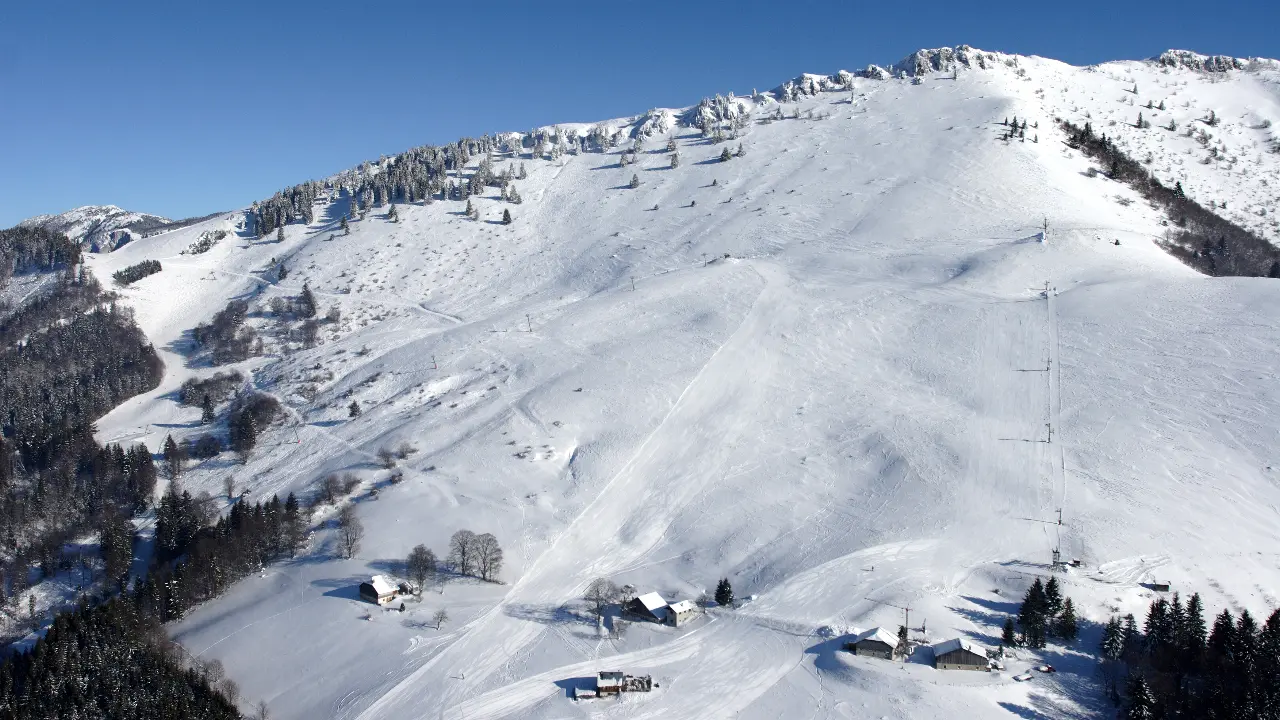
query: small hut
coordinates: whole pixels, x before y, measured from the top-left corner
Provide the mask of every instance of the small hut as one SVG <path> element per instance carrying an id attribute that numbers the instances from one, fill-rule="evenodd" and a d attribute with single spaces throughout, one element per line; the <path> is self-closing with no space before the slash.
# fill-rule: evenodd
<path id="1" fill-rule="evenodd" d="M 397 586 L 382 575 L 374 575 L 367 581 L 360 584 L 359 591 L 361 598 L 378 605 L 382 605 L 394 599 L 397 593 Z"/>
<path id="2" fill-rule="evenodd" d="M 886 660 L 895 660 L 899 658 L 900 654 L 898 650 L 899 639 L 897 635 L 882 627 L 876 627 L 859 634 L 844 645 L 844 649 L 857 655 L 873 657 Z"/>
<path id="3" fill-rule="evenodd" d="M 635 598 L 625 606 L 628 613 L 640 619 L 658 623 L 666 622 L 668 611 L 668 604 L 656 591 Z"/>
<path id="4" fill-rule="evenodd" d="M 961 638 L 954 638 L 933 646 L 933 651 L 936 669 L 955 670 L 990 671 L 990 662 L 984 649 Z"/>
<path id="5" fill-rule="evenodd" d="M 673 603 L 667 607 L 667 622 L 671 625 L 677 627 L 693 618 L 698 612 L 698 608 L 695 603 L 687 599 Z"/>

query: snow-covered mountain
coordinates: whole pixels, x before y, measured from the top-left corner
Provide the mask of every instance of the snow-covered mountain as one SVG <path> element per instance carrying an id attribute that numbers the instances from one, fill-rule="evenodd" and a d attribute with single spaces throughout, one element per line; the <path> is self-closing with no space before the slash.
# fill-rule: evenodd
<path id="1" fill-rule="evenodd" d="M 175 404 L 179 384 L 214 372 L 191 348 L 189 331 L 234 298 L 246 299 L 264 353 L 235 366 L 288 408 L 243 465 L 228 453 L 191 467 L 182 486 L 219 497 L 228 478 L 254 501 L 293 491 L 310 498 L 325 475 L 351 472 L 360 482 L 349 498 L 367 531 L 354 559 L 339 558 L 331 505 L 317 505 L 310 549 L 294 561 L 272 565 L 191 613 L 171 630 L 192 656 L 220 660 L 247 697 L 281 718 L 471 718 L 1084 717 L 1107 713 L 1091 659 L 1101 623 L 1115 613 L 1143 612 L 1157 582 L 1203 595 L 1208 609 L 1266 613 L 1280 603 L 1277 353 L 1280 280 L 1202 277 L 1160 248 L 1170 219 L 1069 147 L 1055 117 L 1092 125 L 1165 181 L 1275 243 L 1280 164 L 1271 123 L 1280 119 L 1277 64 L 1170 52 L 1155 60 L 1084 67 L 963 47 L 916 53 L 900 63 L 832 75 L 802 75 L 778 89 L 589 125 L 624 132 L 628 141 L 606 152 L 493 155 L 496 171 L 526 167 L 515 205 L 490 188 L 470 198 L 479 219 L 466 218 L 463 201 L 398 203 L 395 223 L 382 206 L 340 230 L 351 200 L 329 187 L 316 198 L 311 223 L 286 225 L 283 240 L 253 238 L 241 216 L 221 216 L 88 258 L 99 277 L 150 258 L 164 269 L 119 291 L 166 360 L 166 381 L 98 422 L 103 442 L 198 436 L 201 410 Z M 1033 577 L 1048 575 L 1052 549 L 1081 563 L 1059 575 L 1084 622 L 1082 640 L 1009 659 L 1005 675 L 933 670 L 923 649 L 903 665 L 838 652 L 843 632 L 880 626 L 896 630 L 909 606 L 912 638 L 964 638 L 994 648 L 1004 619 Z M 495 533 L 506 552 L 499 584 L 459 579 L 406 601 L 404 613 L 362 602 L 356 587 L 372 573 L 403 574 L 399 562 L 419 542 L 443 556 L 457 529 Z M 615 634 L 599 628 L 579 598 L 595 576 L 675 599 L 698 597 L 729 577 L 743 605 L 712 611 L 677 629 L 638 622 Z M 568 691 L 599 669 L 652 675 L 660 687 L 616 700 L 574 703 Z M 322 323 L 313 348 L 272 301 L 298 296 L 305 284 L 338 319 Z M 1060 672 L 1017 684 L 1009 676 L 1048 659 Z M 379 449 L 414 446 L 395 471 L 381 466 Z M 700 116 L 724 125 L 725 142 L 691 126 Z M 1012 118 L 1029 123 L 1021 137 L 1007 137 Z M 619 163 L 638 136 L 634 164 Z"/>
<path id="2" fill-rule="evenodd" d="M 168 218 L 125 210 L 113 205 L 94 205 L 76 208 L 59 214 L 34 216 L 18 224 L 24 227 L 40 227 L 65 234 L 74 241 L 80 242 L 92 252 L 106 252 L 172 223 Z"/>

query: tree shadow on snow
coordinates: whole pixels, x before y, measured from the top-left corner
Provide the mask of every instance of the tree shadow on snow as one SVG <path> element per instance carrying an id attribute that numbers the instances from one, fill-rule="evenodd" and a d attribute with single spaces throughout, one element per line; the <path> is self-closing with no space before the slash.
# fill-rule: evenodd
<path id="1" fill-rule="evenodd" d="M 374 571 L 393 575 L 400 575 L 404 573 L 406 569 L 406 562 L 401 559 L 379 559 L 368 562 L 368 566 Z"/>
<path id="2" fill-rule="evenodd" d="M 550 605 L 514 604 L 504 607 L 504 613 L 510 617 L 549 625 L 557 624 L 583 623 L 593 619 L 575 612 L 565 605 L 554 606 Z"/>

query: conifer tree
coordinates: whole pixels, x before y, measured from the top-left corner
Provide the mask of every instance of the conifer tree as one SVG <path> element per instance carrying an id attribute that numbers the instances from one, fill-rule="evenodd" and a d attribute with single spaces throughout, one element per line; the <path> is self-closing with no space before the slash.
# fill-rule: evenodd
<path id="1" fill-rule="evenodd" d="M 349 418 L 354 418 L 360 416 L 362 412 L 361 408 L 357 400 L 353 400 L 348 407 Z"/>
<path id="2" fill-rule="evenodd" d="M 676 141 L 674 135 L 668 139 L 666 147 L 667 152 L 671 153 L 677 151 L 677 146 Z"/>
<path id="3" fill-rule="evenodd" d="M 513 221 L 512 216 L 509 209 L 504 208 L 502 222 L 506 225 L 510 225 Z"/>
<path id="4" fill-rule="evenodd" d="M 634 174 L 629 184 L 630 189 L 635 189 L 639 187 L 640 183 L 639 181 L 638 174 Z"/>
<path id="5" fill-rule="evenodd" d="M 670 157 L 670 168 L 674 169 L 678 168 L 680 164 L 680 156 L 678 152 L 674 152 Z"/>
<path id="6" fill-rule="evenodd" d="M 1199 594 L 1195 592 L 1187 602 L 1184 613 L 1182 638 L 1180 644 L 1181 659 L 1179 663 L 1181 671 L 1188 672 L 1198 672 L 1205 652 L 1206 636 L 1206 624 L 1204 619 L 1202 602 Z"/>
<path id="7" fill-rule="evenodd" d="M 398 216 L 395 204 L 394 202 L 389 205 L 389 209 L 387 215 L 387 219 L 391 222 L 398 222 Z"/>
<path id="8" fill-rule="evenodd" d="M 165 467 L 168 475 L 171 480 L 176 479 L 181 475 L 186 457 L 184 451 L 173 439 L 171 435 L 167 435 L 162 452 Z"/>
<path id="9" fill-rule="evenodd" d="M 1064 598 L 1062 605 L 1062 609 L 1055 622 L 1055 634 L 1062 639 L 1070 641 L 1076 638 L 1078 634 L 1078 624 L 1075 614 L 1073 602 L 1070 598 Z"/>
<path id="10" fill-rule="evenodd" d="M 1022 630 L 1024 644 L 1032 648 L 1044 647 L 1047 633 L 1047 602 L 1042 581 L 1037 577 L 1028 590 L 1019 611 L 1018 623 Z"/>
<path id="11" fill-rule="evenodd" d="M 732 153 L 726 145 L 723 149 L 721 154 L 719 158 L 721 162 L 728 162 L 732 157 Z"/>
<path id="12" fill-rule="evenodd" d="M 731 607 L 734 602 L 734 593 L 728 578 L 722 578 L 717 585 L 714 598 L 718 605 L 724 607 Z"/>
<path id="13" fill-rule="evenodd" d="M 1005 620 L 1001 636 L 1002 645 L 1006 647 L 1014 647 L 1018 644 L 1015 632 L 1015 623 L 1012 616 L 1008 616 Z"/>
<path id="14" fill-rule="evenodd" d="M 206 393 L 203 397 L 202 402 L 202 416 L 201 420 L 202 424 L 212 424 L 216 419 L 215 408 L 210 395 Z"/>
<path id="15" fill-rule="evenodd" d="M 1136 673 L 1130 677 L 1127 690 L 1128 702 L 1123 717 L 1127 720 L 1153 720 L 1155 716 L 1155 699 L 1144 677 L 1140 673 Z"/>
<path id="16" fill-rule="evenodd" d="M 277 233 L 276 238 L 277 242 L 283 242 L 285 238 L 285 233 L 284 226 L 282 225 L 277 228 Z"/>
<path id="17" fill-rule="evenodd" d="M 309 287 L 309 283 L 304 282 L 304 284 L 295 307 L 298 316 L 305 319 L 309 319 L 315 316 L 317 311 L 316 299 Z"/>
<path id="18" fill-rule="evenodd" d="M 1057 575 L 1051 575 L 1044 587 L 1045 609 L 1046 614 L 1051 617 L 1056 617 L 1061 611 L 1063 607 L 1063 601 Z"/>
<path id="19" fill-rule="evenodd" d="M 350 234 L 348 215 L 344 215 L 340 220 L 340 227 L 343 232 L 344 237 L 345 236 Z"/>

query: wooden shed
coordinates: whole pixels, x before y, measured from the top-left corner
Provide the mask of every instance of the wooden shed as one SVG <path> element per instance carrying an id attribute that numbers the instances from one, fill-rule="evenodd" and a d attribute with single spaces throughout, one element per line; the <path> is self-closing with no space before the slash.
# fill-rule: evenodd
<path id="1" fill-rule="evenodd" d="M 932 646 L 936 669 L 954 670 L 990 671 L 990 664 L 985 649 L 961 638 L 955 638 Z"/>
<path id="2" fill-rule="evenodd" d="M 854 636 L 850 641 L 844 644 L 844 649 L 857 655 L 873 657 L 886 660 L 897 660 L 900 655 L 898 648 L 899 639 L 895 634 L 882 627 L 876 627 Z"/>

